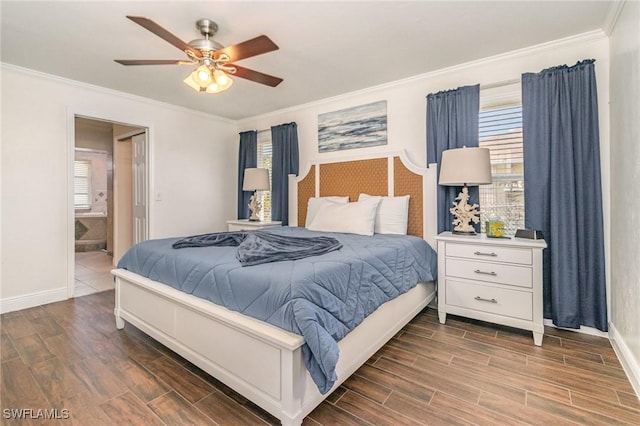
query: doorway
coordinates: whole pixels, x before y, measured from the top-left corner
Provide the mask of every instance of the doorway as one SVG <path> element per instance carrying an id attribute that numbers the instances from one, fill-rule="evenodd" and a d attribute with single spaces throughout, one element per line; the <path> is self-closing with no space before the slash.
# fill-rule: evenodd
<path id="1" fill-rule="evenodd" d="M 113 289 L 114 282 L 110 272 L 124 252 L 136 242 L 147 238 L 147 129 L 143 127 L 126 125 L 105 120 L 74 116 L 74 175 L 73 179 L 74 249 L 72 256 L 74 277 L 70 294 L 75 297 Z"/>

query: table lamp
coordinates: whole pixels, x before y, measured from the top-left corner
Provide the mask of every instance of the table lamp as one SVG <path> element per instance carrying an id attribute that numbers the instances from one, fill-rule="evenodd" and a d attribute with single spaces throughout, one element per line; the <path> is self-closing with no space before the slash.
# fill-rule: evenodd
<path id="1" fill-rule="evenodd" d="M 246 168 L 244 172 L 243 185 L 243 191 L 254 191 L 254 192 L 250 199 L 248 206 L 251 212 L 251 215 L 248 221 L 260 221 L 259 214 L 262 207 L 259 201 L 257 192 L 261 190 L 270 190 L 269 173 L 268 169 L 260 168 Z"/>
<path id="2" fill-rule="evenodd" d="M 462 190 L 456 198 L 450 211 L 454 218 L 452 223 L 455 227 L 452 234 L 473 235 L 477 234 L 471 222 L 475 224 L 479 223 L 479 204 L 470 205 L 468 187 L 492 183 L 490 156 L 489 149 L 476 147 L 464 147 L 443 151 L 440 165 L 439 184 L 445 186 L 462 186 Z"/>

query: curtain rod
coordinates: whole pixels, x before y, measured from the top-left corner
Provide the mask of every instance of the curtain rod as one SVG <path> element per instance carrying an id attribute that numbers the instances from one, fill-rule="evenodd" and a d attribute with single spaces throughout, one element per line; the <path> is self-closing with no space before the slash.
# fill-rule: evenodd
<path id="1" fill-rule="evenodd" d="M 521 79 L 516 78 L 518 79 L 514 79 L 508 80 L 492 83 L 482 85 L 481 83 L 480 88 L 481 89 L 489 89 L 516 84 L 521 82 Z"/>

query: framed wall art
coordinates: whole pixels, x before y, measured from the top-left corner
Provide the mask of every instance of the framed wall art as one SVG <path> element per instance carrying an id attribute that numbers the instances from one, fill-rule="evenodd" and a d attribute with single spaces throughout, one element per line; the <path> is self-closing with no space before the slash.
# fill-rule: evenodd
<path id="1" fill-rule="evenodd" d="M 320 153 L 341 150 L 369 147 L 387 144 L 387 123 L 386 100 L 385 100 L 318 115 L 318 149 Z"/>

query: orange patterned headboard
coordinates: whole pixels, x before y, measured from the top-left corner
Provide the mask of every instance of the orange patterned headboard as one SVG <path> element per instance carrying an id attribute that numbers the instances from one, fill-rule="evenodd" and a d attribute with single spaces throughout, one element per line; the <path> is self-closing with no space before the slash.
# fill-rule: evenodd
<path id="1" fill-rule="evenodd" d="M 308 200 L 312 196 L 348 196 L 350 201 L 357 201 L 360 192 L 372 195 L 393 196 L 410 195 L 408 225 L 408 234 L 422 237 L 435 247 L 435 191 L 436 185 L 435 170 L 418 167 L 409 161 L 405 153 L 401 152 L 379 157 L 340 161 L 319 161 L 309 164 L 307 172 L 299 177 L 291 177 L 290 186 L 291 190 L 289 220 L 292 225 L 304 226 Z"/>

